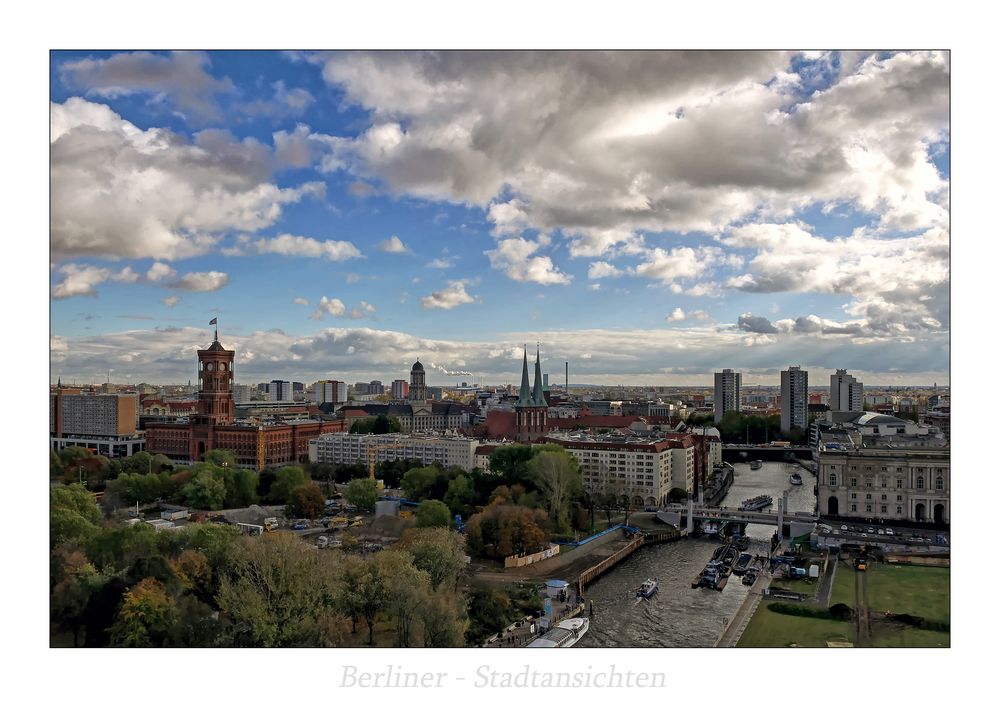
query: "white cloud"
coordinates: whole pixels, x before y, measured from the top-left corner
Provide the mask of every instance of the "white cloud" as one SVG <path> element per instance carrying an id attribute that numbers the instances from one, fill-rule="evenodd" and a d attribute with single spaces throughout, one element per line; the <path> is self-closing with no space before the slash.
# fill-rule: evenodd
<path id="1" fill-rule="evenodd" d="M 330 315 L 335 317 L 339 317 L 344 315 L 346 311 L 346 306 L 340 299 L 334 298 L 331 299 L 324 295 L 320 300 L 316 309 L 310 318 L 316 320 L 321 320 L 324 315 Z"/>
<path id="2" fill-rule="evenodd" d="M 200 255 L 213 249 L 223 234 L 234 230 L 253 232 L 272 225 L 281 217 L 283 205 L 300 201 L 304 196 L 323 196 L 325 184 L 317 182 L 282 189 L 268 181 L 274 162 L 269 148 L 252 138 L 238 140 L 224 130 L 204 130 L 194 135 L 193 143 L 163 128 L 140 129 L 105 106 L 74 97 L 50 105 L 50 244 L 55 259 L 86 256 L 172 260 Z"/>
<path id="3" fill-rule="evenodd" d="M 358 274 L 354 273 L 348 273 L 345 278 L 346 283 L 351 284 L 356 283 L 360 281 L 362 277 Z"/>
<path id="4" fill-rule="evenodd" d="M 423 309 L 441 309 L 450 310 L 462 304 L 475 302 L 475 298 L 467 293 L 465 287 L 465 282 L 461 281 L 450 281 L 447 287 L 422 298 L 421 302 Z"/>
<path id="5" fill-rule="evenodd" d="M 644 261 L 635 268 L 636 275 L 656 280 L 669 284 L 679 281 L 695 279 L 705 274 L 712 266 L 721 262 L 725 258 L 722 249 L 715 247 L 677 247 L 669 251 L 658 247 L 648 251 Z"/>
<path id="6" fill-rule="evenodd" d="M 215 99 L 216 95 L 233 93 L 237 90 L 228 78 L 216 79 L 208 72 L 211 62 L 205 52 L 174 52 L 167 55 L 159 55 L 148 52 L 129 52 L 115 54 L 105 60 L 88 58 L 61 63 L 57 67 L 61 80 L 72 88 L 84 90 L 87 95 L 111 98 L 135 94 L 151 94 L 154 102 L 166 101 L 199 120 L 217 120 L 222 116 Z"/>
<path id="7" fill-rule="evenodd" d="M 400 240 L 399 236 L 393 235 L 388 239 L 377 243 L 377 247 L 381 252 L 401 254 L 406 253 L 408 254 L 413 252 Z"/>
<path id="8" fill-rule="evenodd" d="M 518 237 L 499 240 L 496 250 L 485 251 L 493 268 L 501 270 L 510 278 L 517 281 L 538 283 L 543 285 L 558 284 L 568 284 L 572 277 L 560 271 L 548 256 L 532 256 L 543 244 L 543 240 L 533 241 Z"/>
<path id="9" fill-rule="evenodd" d="M 687 317 L 684 311 L 680 307 L 676 307 L 671 313 L 671 314 L 667 316 L 666 320 L 670 322 L 675 322 L 684 321 Z"/>
<path id="10" fill-rule="evenodd" d="M 181 296 L 177 295 L 172 295 L 164 298 L 162 301 L 168 307 L 172 308 L 181 301 Z"/>
<path id="11" fill-rule="evenodd" d="M 125 267 L 117 273 L 111 276 L 111 280 L 122 283 L 135 283 L 139 280 L 140 276 L 138 273 L 133 270 L 131 266 Z"/>
<path id="12" fill-rule="evenodd" d="M 361 253 L 353 243 L 347 241 L 325 240 L 320 240 L 308 237 L 285 234 L 281 234 L 275 237 L 260 239 L 254 243 L 259 253 L 271 253 L 292 256 L 320 258 L 336 262 L 361 257 Z"/>
<path id="13" fill-rule="evenodd" d="M 376 308 L 371 304 L 365 301 L 361 301 L 358 307 L 354 308 L 350 311 L 349 316 L 352 319 L 360 319 L 373 314 L 376 312 Z"/>
<path id="14" fill-rule="evenodd" d="M 442 257 L 440 258 L 436 258 L 427 263 L 428 268 L 445 269 L 452 267 L 454 262 L 453 259 L 455 258 L 446 258 Z"/>
<path id="15" fill-rule="evenodd" d="M 597 262 L 592 262 L 588 270 L 588 279 L 599 279 L 609 277 L 616 277 L 621 276 L 624 272 L 608 262 L 599 261 Z"/>
<path id="16" fill-rule="evenodd" d="M 183 275 L 176 281 L 167 285 L 171 288 L 190 291 L 205 292 L 217 291 L 229 283 L 230 279 L 229 275 L 225 273 L 216 271 L 211 271 L 207 272 L 191 272 Z"/>
<path id="17" fill-rule="evenodd" d="M 160 262 L 155 262 L 147 272 L 146 275 L 147 280 L 155 282 L 172 278 L 176 275 L 176 271 L 168 265 Z"/>
<path id="18" fill-rule="evenodd" d="M 94 287 L 104 282 L 110 277 L 110 273 L 107 269 L 93 266 L 83 266 L 75 264 L 66 264 L 58 270 L 63 274 L 63 280 L 53 289 L 53 298 L 62 299 L 77 296 L 97 296 Z"/>
<path id="19" fill-rule="evenodd" d="M 308 306 L 310 305 L 310 301 L 308 299 L 301 297 L 296 297 L 292 302 L 297 305 Z"/>

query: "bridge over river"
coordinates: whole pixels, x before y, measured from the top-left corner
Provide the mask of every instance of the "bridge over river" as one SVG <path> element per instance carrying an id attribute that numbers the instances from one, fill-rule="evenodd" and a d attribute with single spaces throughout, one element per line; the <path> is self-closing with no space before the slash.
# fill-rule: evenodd
<path id="1" fill-rule="evenodd" d="M 781 530 L 794 524 L 799 534 L 807 528 L 811 530 L 818 520 L 818 516 L 812 512 L 787 512 L 787 493 L 778 501 L 776 511 L 766 510 L 757 511 L 741 510 L 737 508 L 721 507 L 695 506 L 693 500 L 686 504 L 674 504 L 662 507 L 657 512 L 657 518 L 665 523 L 673 525 L 679 529 L 685 527 L 689 533 L 694 531 L 694 521 L 701 520 L 715 521 L 723 523 L 759 524 L 777 527 Z M 792 530 L 792 537 L 798 536 L 796 530 Z"/>

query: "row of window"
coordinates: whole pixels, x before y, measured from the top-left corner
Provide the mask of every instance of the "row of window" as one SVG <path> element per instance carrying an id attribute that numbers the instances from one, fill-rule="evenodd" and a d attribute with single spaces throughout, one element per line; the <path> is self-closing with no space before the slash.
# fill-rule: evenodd
<path id="1" fill-rule="evenodd" d="M 944 490 L 944 479 L 941 477 L 937 477 L 934 483 L 935 490 Z M 916 488 L 920 490 L 925 489 L 925 480 L 923 476 L 918 476 L 916 480 Z M 836 473 L 829 473 L 829 485 L 834 487 L 838 485 L 838 479 Z M 905 487 L 902 479 L 897 479 L 896 484 L 896 488 L 900 489 Z M 857 478 L 850 478 L 850 487 L 858 487 Z M 870 480 L 866 480 L 865 487 L 872 487 Z M 881 487 L 887 487 L 884 480 Z"/>
<path id="2" fill-rule="evenodd" d="M 924 473 L 926 472 L 924 467 L 915 467 L 913 470 L 917 473 Z M 895 472 L 900 473 L 904 473 L 904 467 L 895 466 Z M 938 474 L 942 474 L 946 471 L 942 468 L 936 468 L 934 473 Z M 855 464 L 848 467 L 850 471 L 856 471 L 858 467 Z M 882 472 L 887 472 L 889 467 L 881 465 L 880 470 Z M 830 465 L 829 470 L 834 471 L 837 469 L 837 465 Z M 873 471 L 873 466 L 865 466 L 865 471 Z"/>
<path id="3" fill-rule="evenodd" d="M 888 513 L 888 506 L 884 505 L 880 505 L 880 513 Z M 873 506 L 870 504 L 866 504 L 865 508 L 865 512 L 873 512 Z M 857 504 L 851 504 L 850 508 L 851 512 L 857 512 L 858 508 Z M 896 514 L 901 515 L 903 511 L 902 506 L 896 506 Z"/>

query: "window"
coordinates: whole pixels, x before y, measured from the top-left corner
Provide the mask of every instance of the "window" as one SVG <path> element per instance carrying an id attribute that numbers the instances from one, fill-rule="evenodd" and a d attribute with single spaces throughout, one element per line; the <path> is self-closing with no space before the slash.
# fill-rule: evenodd
<path id="1" fill-rule="evenodd" d="M 887 513 L 887 506 L 885 505 L 881 505 L 881 513 Z"/>
<path id="2" fill-rule="evenodd" d="M 881 486 L 882 488 L 886 488 L 887 486 L 887 478 L 883 477 L 882 476 L 881 482 Z"/>
<path id="3" fill-rule="evenodd" d="M 866 512 L 872 512 L 872 505 L 870 504 L 866 504 L 865 509 L 866 507 Z"/>
<path id="4" fill-rule="evenodd" d="M 903 496 L 901 495 L 897 495 L 896 498 L 897 502 L 899 502 L 903 500 Z"/>
<path id="5" fill-rule="evenodd" d="M 882 494 L 880 499 L 884 501 L 887 500 L 887 496 L 886 494 Z"/>
<path id="6" fill-rule="evenodd" d="M 837 486 L 837 476 L 834 472 L 829 475 L 829 485 L 834 487 Z"/>
<path id="7" fill-rule="evenodd" d="M 851 510 L 852 512 L 856 512 L 857 510 L 857 505 L 855 504 L 851 504 Z"/>
<path id="8" fill-rule="evenodd" d="M 855 499 L 857 499 L 857 493 L 851 493 L 850 495 L 852 500 Z"/>
<path id="9" fill-rule="evenodd" d="M 871 500 L 872 498 L 872 494 L 868 493 L 867 495 L 866 493 L 866 500 Z"/>
<path id="10" fill-rule="evenodd" d="M 849 480 L 851 480 L 851 484 L 849 484 L 853 487 L 856 487 L 857 485 L 857 478 L 855 477 L 853 477 Z"/>
<path id="11" fill-rule="evenodd" d="M 865 483 L 865 487 L 867 488 L 871 488 L 872 486 L 872 479 L 868 478 L 866 478 Z"/>
<path id="12" fill-rule="evenodd" d="M 853 471 L 857 470 L 857 467 L 852 465 L 851 467 L 850 465 L 850 470 Z"/>
<path id="13" fill-rule="evenodd" d="M 897 515 L 902 514 L 902 506 L 896 506 L 896 513 Z"/>
<path id="14" fill-rule="evenodd" d="M 924 489 L 924 480 L 923 476 L 918 476 L 917 481 L 917 486 L 916 484 L 917 489 Z"/>
<path id="15" fill-rule="evenodd" d="M 903 478 L 902 480 L 901 478 L 896 480 L 896 488 L 899 489 L 903 488 Z"/>
<path id="16" fill-rule="evenodd" d="M 935 489 L 941 491 L 939 490 L 943 490 L 943 478 L 939 477 L 937 477 L 935 483 Z"/>

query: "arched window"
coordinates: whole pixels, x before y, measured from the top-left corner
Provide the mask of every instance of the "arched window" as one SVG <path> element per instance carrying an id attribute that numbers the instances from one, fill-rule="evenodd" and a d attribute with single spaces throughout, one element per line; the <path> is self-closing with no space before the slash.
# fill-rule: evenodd
<path id="1" fill-rule="evenodd" d="M 923 476 L 918 476 L 917 478 L 916 485 L 917 489 L 924 489 L 924 480 Z"/>
<path id="2" fill-rule="evenodd" d="M 941 491 L 939 490 L 943 490 L 944 485 L 943 478 L 941 477 L 937 477 L 935 483 L 935 489 Z"/>

